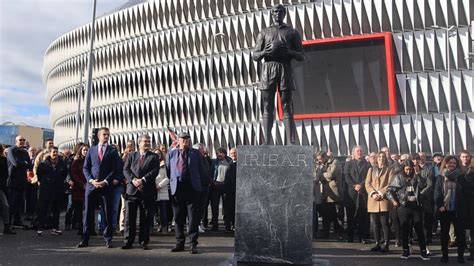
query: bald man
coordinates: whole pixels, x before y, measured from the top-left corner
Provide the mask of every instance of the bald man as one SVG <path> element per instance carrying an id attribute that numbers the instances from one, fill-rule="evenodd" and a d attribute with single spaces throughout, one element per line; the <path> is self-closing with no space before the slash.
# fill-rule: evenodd
<path id="1" fill-rule="evenodd" d="M 24 193 L 27 182 L 27 171 L 33 168 L 29 155 L 25 148 L 26 138 L 20 135 L 15 138 L 15 146 L 9 150 L 7 159 L 8 167 L 8 178 L 7 183 L 8 193 L 8 197 L 10 208 L 10 219 L 14 221 L 9 223 L 15 226 L 23 227 L 23 224 L 21 220 L 21 211 L 24 200 Z"/>

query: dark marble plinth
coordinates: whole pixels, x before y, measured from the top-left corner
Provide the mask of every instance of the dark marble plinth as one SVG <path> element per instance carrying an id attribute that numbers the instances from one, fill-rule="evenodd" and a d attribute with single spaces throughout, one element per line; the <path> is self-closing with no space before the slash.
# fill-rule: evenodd
<path id="1" fill-rule="evenodd" d="M 238 147 L 236 214 L 235 249 L 235 261 L 244 262 L 312 264 L 312 204 L 313 200 L 312 189 L 312 182 L 313 148 L 308 146 L 242 146 Z"/>

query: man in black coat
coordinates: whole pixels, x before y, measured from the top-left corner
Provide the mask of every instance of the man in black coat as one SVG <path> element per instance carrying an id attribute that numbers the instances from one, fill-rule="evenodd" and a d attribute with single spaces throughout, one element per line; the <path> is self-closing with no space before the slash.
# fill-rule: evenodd
<path id="1" fill-rule="evenodd" d="M 160 159 L 158 155 L 150 151 L 151 147 L 151 137 L 145 134 L 140 136 L 138 143 L 139 145 L 139 151 L 133 153 L 128 155 L 123 171 L 125 177 L 127 181 L 127 186 L 125 199 L 126 211 L 124 233 L 124 245 L 121 249 L 128 249 L 132 248 L 136 232 L 137 208 L 140 212 L 139 243 L 144 250 L 148 249 L 150 226 L 152 225 L 154 214 L 154 206 L 156 195 L 156 188 L 155 179 L 158 174 L 160 166 Z"/>
<path id="2" fill-rule="evenodd" d="M 60 212 L 63 200 L 65 188 L 64 183 L 68 174 L 68 169 L 66 163 L 58 156 L 58 147 L 53 147 L 49 149 L 48 155 L 44 161 L 38 166 L 37 173 L 39 185 L 39 202 L 37 211 L 39 220 L 37 234 L 39 236 L 43 235 L 43 231 L 44 225 L 47 223 L 48 213 L 49 208 L 52 214 L 52 234 L 57 235 L 61 235 L 62 233 L 59 229 L 59 224 Z"/>
<path id="3" fill-rule="evenodd" d="M 17 234 L 11 230 L 9 208 L 8 200 L 7 195 L 6 197 L 7 191 L 6 187 L 8 176 L 8 169 L 7 160 L 5 156 L 3 156 L 4 149 L 3 145 L 0 145 L 0 207 L 2 211 L 2 215 L 4 223 L 3 235 L 4 234 Z"/>
<path id="4" fill-rule="evenodd" d="M 362 146 L 355 146 L 352 151 L 352 159 L 344 165 L 344 178 L 347 186 L 348 196 L 344 198 L 347 212 L 347 224 L 348 242 L 354 242 L 354 232 L 358 225 L 359 241 L 363 243 L 367 242 L 366 240 L 369 236 L 369 231 L 370 227 L 369 216 L 367 210 L 367 202 L 368 196 L 365 187 L 365 181 L 370 164 L 362 156 Z"/>
<path id="5" fill-rule="evenodd" d="M 33 166 L 27 151 L 25 148 L 26 139 L 22 136 L 18 135 L 16 138 L 14 147 L 10 148 L 7 159 L 8 165 L 8 172 L 9 176 L 7 182 L 10 211 L 10 220 L 13 220 L 13 225 L 23 227 L 23 224 L 21 220 L 21 212 L 24 199 L 24 191 L 26 187 L 27 179 L 27 170 L 32 170 Z"/>
<path id="6" fill-rule="evenodd" d="M 465 212 L 466 216 L 464 221 L 465 229 L 469 229 L 470 239 L 471 239 L 469 248 L 470 254 L 468 260 L 474 260 L 474 162 L 471 155 L 468 150 L 464 150 L 460 152 L 459 156 L 461 164 L 461 169 L 463 173 L 464 177 L 463 191 L 465 204 Z"/>
<path id="7" fill-rule="evenodd" d="M 226 204 L 226 206 L 224 209 L 224 217 L 225 227 L 226 231 L 232 231 L 232 227 L 235 226 L 235 210 L 236 188 L 236 181 L 237 159 L 237 152 L 236 148 L 232 148 L 229 153 L 232 155 L 232 161 L 230 165 L 228 170 L 226 171 L 224 196 Z"/>
<path id="8" fill-rule="evenodd" d="M 210 199 L 209 195 L 211 180 L 211 170 L 210 166 L 212 161 L 207 155 L 207 149 L 204 144 L 198 143 L 194 145 L 193 144 L 193 148 L 198 150 L 203 157 L 202 164 L 203 168 L 201 177 L 201 181 L 202 189 L 200 194 L 199 205 L 200 210 L 199 211 L 200 216 L 198 221 L 202 221 L 204 227 L 206 228 L 208 224 L 208 206 Z M 204 232 L 203 227 L 199 232 Z"/>

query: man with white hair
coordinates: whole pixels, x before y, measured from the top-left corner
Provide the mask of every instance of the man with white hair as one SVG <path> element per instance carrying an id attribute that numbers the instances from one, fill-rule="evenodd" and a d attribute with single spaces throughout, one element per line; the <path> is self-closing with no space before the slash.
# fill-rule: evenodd
<path id="1" fill-rule="evenodd" d="M 21 211 L 24 200 L 24 193 L 27 181 L 27 171 L 32 169 L 32 164 L 28 153 L 25 148 L 26 138 L 20 135 L 15 138 L 15 146 L 9 150 L 7 159 L 8 167 L 8 173 L 9 177 L 7 182 L 10 211 L 10 219 L 13 219 L 13 223 L 9 222 L 15 226 L 24 227 L 23 223 L 21 220 Z"/>
<path id="2" fill-rule="evenodd" d="M 369 221 L 369 215 L 367 211 L 367 204 L 368 196 L 365 187 L 365 180 L 370 166 L 363 156 L 363 151 L 361 146 L 355 146 L 352 150 L 352 159 L 345 164 L 344 169 L 344 178 L 347 186 L 348 196 L 344 198 L 347 214 L 348 237 L 347 242 L 354 242 L 354 232 L 357 227 L 359 236 L 359 241 L 362 243 L 368 243 L 367 239 L 369 235 L 370 222 Z"/>

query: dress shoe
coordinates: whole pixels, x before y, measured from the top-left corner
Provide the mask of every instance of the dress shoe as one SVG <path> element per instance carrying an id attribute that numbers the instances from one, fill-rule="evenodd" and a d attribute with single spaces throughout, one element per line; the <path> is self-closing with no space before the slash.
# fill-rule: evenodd
<path id="1" fill-rule="evenodd" d="M 3 234 L 6 235 L 8 234 L 13 235 L 17 233 L 13 231 L 12 231 L 9 224 L 8 224 L 4 226 Z"/>
<path id="2" fill-rule="evenodd" d="M 88 242 L 82 241 L 77 245 L 77 248 L 81 248 L 88 247 Z"/>
<path id="3" fill-rule="evenodd" d="M 54 235 L 62 235 L 62 231 L 61 231 L 57 229 L 52 229 L 51 233 Z"/>
<path id="4" fill-rule="evenodd" d="M 149 250 L 149 248 L 148 243 L 141 243 L 140 245 L 143 250 Z"/>
<path id="5" fill-rule="evenodd" d="M 107 249 L 108 248 L 113 248 L 112 242 L 111 241 L 107 241 L 105 245 Z"/>
<path id="6" fill-rule="evenodd" d="M 172 250 L 171 248 L 171 252 L 180 252 L 184 251 L 184 245 L 176 245 Z"/>
<path id="7" fill-rule="evenodd" d="M 13 226 L 16 227 L 23 228 L 24 226 L 23 222 L 21 221 L 15 221 L 17 222 L 13 222 Z"/>
<path id="8" fill-rule="evenodd" d="M 132 249 L 132 244 L 129 243 L 125 244 L 125 245 L 120 248 L 122 249 Z"/>
<path id="9" fill-rule="evenodd" d="M 192 244 L 190 250 L 190 254 L 197 254 L 197 245 L 196 244 Z"/>
<path id="10" fill-rule="evenodd" d="M 468 258 L 469 261 L 474 261 L 474 252 L 471 252 L 469 257 Z M 470 240 L 473 241 L 474 241 L 474 240 Z"/>
<path id="11" fill-rule="evenodd" d="M 404 250 L 400 258 L 403 259 L 409 259 L 410 255 L 411 255 L 409 250 Z"/>
<path id="12" fill-rule="evenodd" d="M 370 251 L 375 252 L 381 251 L 382 248 L 381 247 L 379 243 L 377 242 L 375 246 L 373 248 L 372 247 Z"/>
<path id="13" fill-rule="evenodd" d="M 321 239 L 329 239 L 330 238 L 330 234 L 328 232 L 324 232 L 320 234 L 319 237 Z"/>

